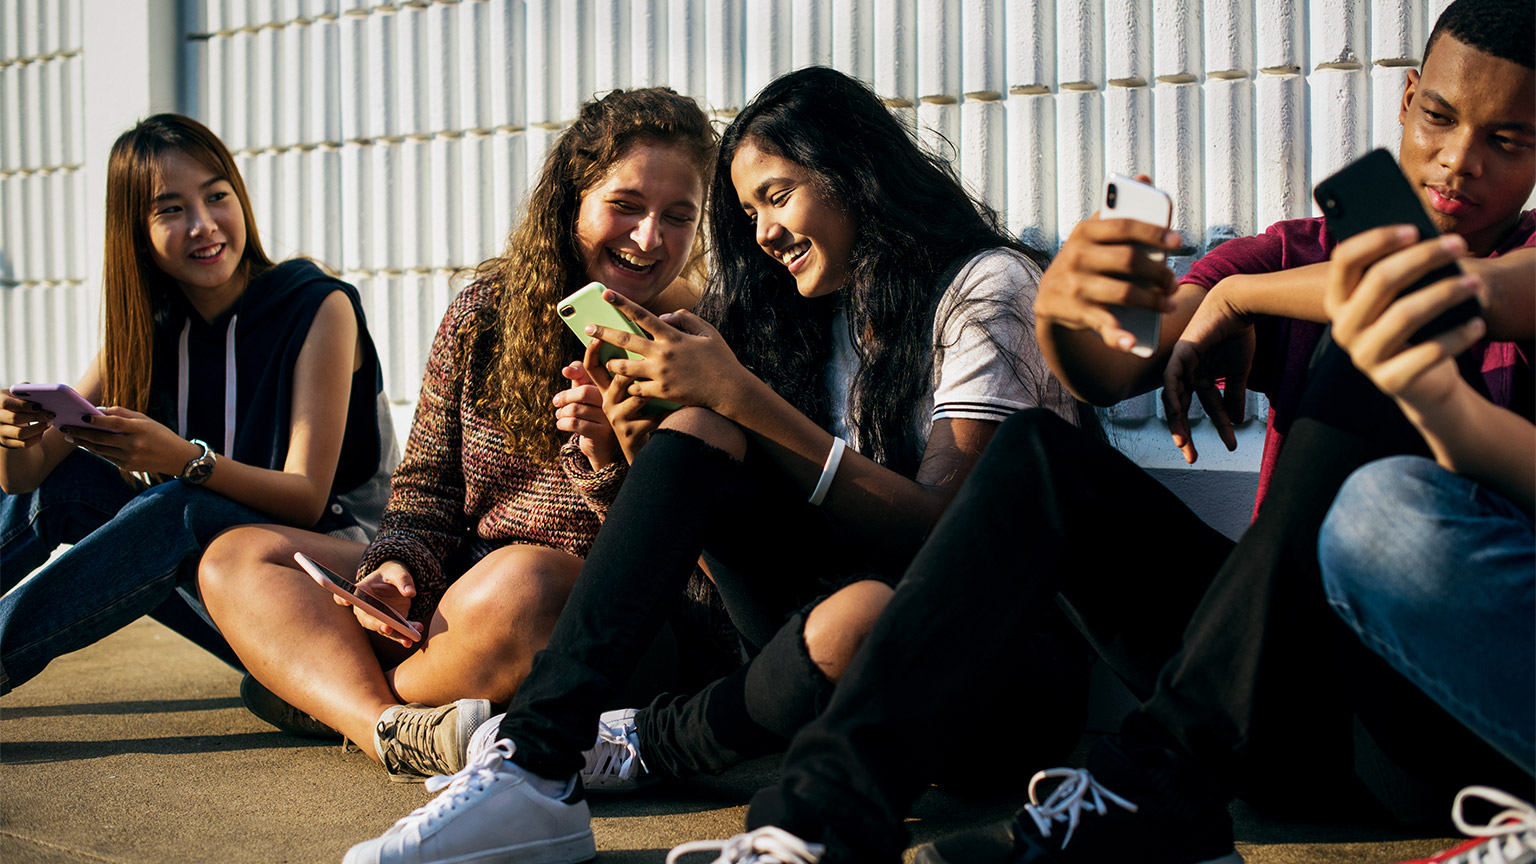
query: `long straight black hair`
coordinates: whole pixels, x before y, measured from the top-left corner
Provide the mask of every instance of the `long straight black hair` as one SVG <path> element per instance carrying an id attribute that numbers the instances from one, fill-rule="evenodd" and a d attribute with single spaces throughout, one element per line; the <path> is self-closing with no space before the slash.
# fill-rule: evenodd
<path id="1" fill-rule="evenodd" d="M 786 74 L 769 83 L 724 131 L 712 185 L 710 231 L 717 269 L 698 311 L 720 331 L 745 365 L 820 426 L 828 426 L 829 398 L 823 377 L 833 343 L 830 323 L 838 303 L 845 304 L 860 363 L 852 386 L 851 419 L 866 455 L 897 472 L 914 477 L 924 449 L 913 425 L 930 387 L 934 359 L 933 328 L 936 306 L 960 264 L 983 249 L 1005 247 L 1019 251 L 1043 268 L 1047 257 L 1005 233 L 994 210 L 968 196 L 949 163 L 927 152 L 866 84 L 827 67 L 809 67 Z M 829 199 L 840 204 L 856 229 L 847 264 L 848 283 L 829 297 L 805 299 L 786 268 L 763 253 L 731 181 L 730 164 L 738 148 L 747 144 L 800 165 L 814 175 Z M 1020 315 L 994 303 L 986 315 Z"/>

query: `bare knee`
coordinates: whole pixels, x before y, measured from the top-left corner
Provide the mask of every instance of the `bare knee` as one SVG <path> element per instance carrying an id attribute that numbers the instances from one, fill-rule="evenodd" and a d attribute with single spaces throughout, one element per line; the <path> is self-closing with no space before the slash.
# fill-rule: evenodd
<path id="1" fill-rule="evenodd" d="M 467 695 L 486 698 L 497 704 L 507 703 L 530 669 L 533 655 L 545 646 L 580 570 L 580 560 L 566 553 L 541 547 L 515 546 L 502 548 L 485 557 L 451 586 L 438 607 L 425 650 L 437 677 L 455 680 L 456 697 Z"/>
<path id="2" fill-rule="evenodd" d="M 681 432 L 699 439 L 739 460 L 745 457 L 746 450 L 746 438 L 740 427 L 733 422 L 705 408 L 684 407 L 673 412 L 663 419 L 660 428 Z"/>
<path id="3" fill-rule="evenodd" d="M 439 609 L 450 629 L 456 621 L 479 632 L 474 637 L 532 645 L 541 648 L 565 604 L 580 568 L 580 560 L 566 553 L 541 547 L 516 546 L 495 550 L 457 581 L 445 595 Z"/>
<path id="4" fill-rule="evenodd" d="M 198 572 L 199 589 L 205 595 L 226 590 L 239 583 L 263 565 L 278 563 L 278 557 L 287 545 L 283 538 L 265 525 L 239 526 L 220 533 L 209 545 L 200 558 Z"/>
<path id="5" fill-rule="evenodd" d="M 807 617 L 804 629 L 804 636 L 809 655 L 818 668 L 833 682 L 840 680 L 858 649 L 889 602 L 894 589 L 882 582 L 867 580 L 852 584 L 840 590 L 815 607 Z"/>

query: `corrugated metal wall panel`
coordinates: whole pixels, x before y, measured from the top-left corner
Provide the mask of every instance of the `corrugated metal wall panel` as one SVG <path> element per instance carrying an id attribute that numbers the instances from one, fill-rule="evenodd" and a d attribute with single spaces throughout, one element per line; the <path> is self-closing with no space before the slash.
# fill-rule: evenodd
<path id="1" fill-rule="evenodd" d="M 873 0 L 872 20 L 873 26 L 872 52 L 873 60 L 872 84 L 878 93 L 900 105 L 916 105 L 917 45 L 916 0 Z"/>
<path id="2" fill-rule="evenodd" d="M 1154 175 L 1152 110 L 1153 88 L 1146 86 L 1131 87 L 1112 85 L 1104 93 L 1105 121 L 1104 167 L 1106 172 L 1112 171 L 1131 176 L 1141 174 Z"/>
<path id="3" fill-rule="evenodd" d="M 633 86 L 648 86 L 667 83 L 668 77 L 667 5 L 666 0 L 637 0 L 628 8 L 631 19 L 628 37 L 629 49 L 630 77 Z"/>
<path id="4" fill-rule="evenodd" d="M 6 318 L 0 334 L 8 344 L 0 354 L 0 387 L 22 380 L 74 382 L 82 371 L 98 342 L 95 291 L 83 291 L 84 186 L 81 180 L 83 112 L 81 73 L 82 53 L 80 0 L 0 0 L 0 314 Z"/>
<path id="5" fill-rule="evenodd" d="M 1007 92 L 1007 75 L 1004 8 L 1003 0 L 978 0 L 963 7 L 961 23 L 961 92 L 970 98 L 993 100 L 1001 99 Z"/>
<path id="6" fill-rule="evenodd" d="M 832 61 L 832 17 L 825 0 L 793 0 L 791 15 L 791 67 L 796 68 L 812 65 L 829 65 Z"/>
<path id="7" fill-rule="evenodd" d="M 1151 81 L 1153 56 L 1152 33 L 1143 24 L 1152 17 L 1152 0 L 1107 0 L 1104 4 L 1104 32 L 1106 60 L 1106 76 L 1109 83 L 1125 86 L 1145 86 Z"/>
<path id="8" fill-rule="evenodd" d="M 755 0 L 747 4 L 744 16 L 745 32 L 753 34 L 743 42 L 741 54 L 743 65 L 743 93 L 750 97 L 774 78 L 791 68 L 790 0 Z M 740 106 L 741 101 L 727 101 L 723 105 Z"/>
<path id="9" fill-rule="evenodd" d="M 1056 0 L 1056 76 L 1062 89 L 1083 89 L 1102 86 L 1104 82 L 1104 10 L 1099 0 Z"/>
<path id="10" fill-rule="evenodd" d="M 864 81 L 873 81 L 873 0 L 832 0 L 831 65 Z"/>

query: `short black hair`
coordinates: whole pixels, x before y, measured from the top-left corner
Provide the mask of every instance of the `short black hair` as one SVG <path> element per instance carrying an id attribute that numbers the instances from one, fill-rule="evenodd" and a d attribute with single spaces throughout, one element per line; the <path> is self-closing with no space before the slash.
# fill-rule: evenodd
<path id="1" fill-rule="evenodd" d="M 1427 41 L 1422 62 L 1426 61 L 1436 42 L 1444 34 L 1477 50 L 1518 64 L 1530 69 L 1536 69 L 1536 10 L 1536 5 L 1530 0 L 1455 0 L 1441 13 Z"/>

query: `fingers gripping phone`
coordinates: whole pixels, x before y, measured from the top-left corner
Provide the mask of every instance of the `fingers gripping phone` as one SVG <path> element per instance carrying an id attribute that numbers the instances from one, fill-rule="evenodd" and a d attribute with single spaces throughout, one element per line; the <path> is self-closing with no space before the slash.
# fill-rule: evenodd
<path id="1" fill-rule="evenodd" d="M 1410 224 L 1417 228 L 1421 240 L 1437 237 L 1439 233 L 1396 161 L 1386 149 L 1376 149 L 1317 184 L 1313 195 L 1323 212 L 1329 233 L 1340 243 L 1364 231 L 1393 224 Z M 1409 338 L 1414 343 L 1425 341 L 1481 314 L 1481 306 L 1475 298 L 1470 298 L 1443 312 Z M 1402 293 L 1407 293 L 1461 273 L 1460 266 L 1452 262 L 1424 276 Z"/>
<path id="2" fill-rule="evenodd" d="M 34 402 L 55 415 L 54 427 L 69 426 L 95 428 L 118 435 L 118 430 L 110 430 L 94 425 L 85 418 L 107 416 L 67 384 L 24 384 L 12 387 L 11 392 L 14 396 Z"/>
<path id="3" fill-rule="evenodd" d="M 559 302 L 556 308 L 558 314 L 585 348 L 590 338 L 584 328 L 590 324 L 627 332 L 648 340 L 651 336 L 601 296 L 606 287 L 597 282 L 591 282 Z M 599 350 L 600 360 L 604 363 L 617 358 L 642 359 L 641 355 L 604 342 Z M 667 400 L 653 398 L 647 402 L 644 411 L 650 413 L 674 410 L 683 406 Z"/>
<path id="4" fill-rule="evenodd" d="M 1100 218 L 1128 218 L 1166 228 L 1171 224 L 1172 200 L 1165 192 L 1127 176 L 1111 172 L 1106 176 L 1101 199 Z M 1150 357 L 1156 350 L 1160 336 L 1161 313 L 1156 309 L 1111 304 L 1108 309 L 1114 314 L 1121 327 L 1132 334 L 1137 342 L 1130 352 L 1139 357 Z M 1161 250 L 1155 250 L 1158 257 L 1166 254 Z"/>
<path id="5" fill-rule="evenodd" d="M 401 635 L 417 641 L 422 638 L 422 632 L 383 602 L 358 586 L 356 582 L 331 571 L 302 552 L 295 552 L 293 558 L 315 581 L 335 594 L 360 607 Z"/>

